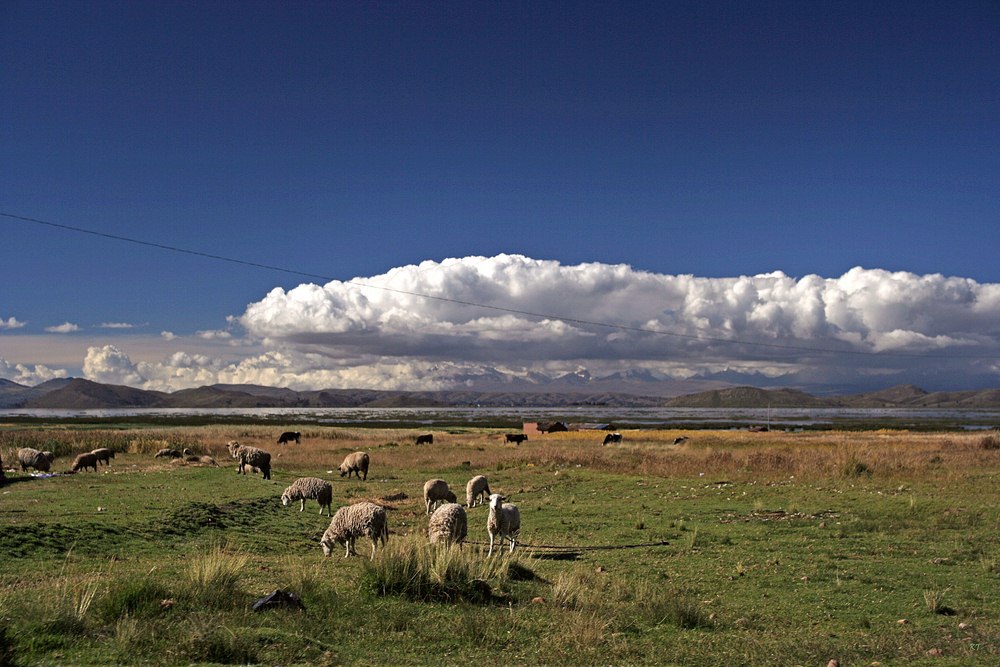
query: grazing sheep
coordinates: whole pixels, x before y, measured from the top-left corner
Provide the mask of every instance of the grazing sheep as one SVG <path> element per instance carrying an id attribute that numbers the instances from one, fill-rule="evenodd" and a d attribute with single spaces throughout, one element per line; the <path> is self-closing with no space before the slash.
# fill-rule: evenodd
<path id="1" fill-rule="evenodd" d="M 622 434 L 616 432 L 614 433 L 608 433 L 605 437 L 602 444 L 605 445 L 622 442 Z"/>
<path id="2" fill-rule="evenodd" d="M 490 541 L 488 556 L 492 554 L 495 538 L 502 542 L 504 538 L 509 540 L 511 553 L 513 552 L 520 530 L 521 524 L 519 511 L 516 505 L 503 503 L 504 497 L 499 494 L 491 494 L 490 499 L 490 510 L 487 523 L 487 529 Z"/>
<path id="3" fill-rule="evenodd" d="M 457 502 L 456 496 L 450 489 L 446 481 L 439 479 L 431 479 L 424 484 L 423 494 L 427 515 L 431 514 L 432 509 L 439 503 L 453 503 Z"/>
<path id="4" fill-rule="evenodd" d="M 79 454 L 75 459 L 72 466 L 72 471 L 77 472 L 92 467 L 96 473 L 97 472 L 98 466 L 98 457 L 94 454 L 89 452 Z"/>
<path id="5" fill-rule="evenodd" d="M 467 515 L 465 510 L 461 505 L 454 503 L 447 503 L 437 508 L 430 518 L 428 524 L 428 535 L 431 543 L 457 544 L 461 546 L 467 535 Z"/>
<path id="6" fill-rule="evenodd" d="M 297 444 L 300 444 L 300 439 L 301 435 L 300 432 L 283 432 L 279 437 L 277 441 L 279 445 L 287 443 L 293 441 Z"/>
<path id="7" fill-rule="evenodd" d="M 186 457 L 193 456 L 195 455 L 192 449 L 185 447 L 182 451 L 182 455 Z"/>
<path id="8" fill-rule="evenodd" d="M 48 472 L 55 457 L 51 452 L 43 452 L 30 448 L 20 448 L 17 453 L 18 459 L 23 473 L 29 468 L 33 468 L 37 471 L 42 472 Z"/>
<path id="9" fill-rule="evenodd" d="M 415 445 L 428 444 L 433 444 L 433 434 L 423 434 L 416 437 Z"/>
<path id="10" fill-rule="evenodd" d="M 305 499 L 316 499 L 320 506 L 320 515 L 326 507 L 327 515 L 331 516 L 332 492 L 332 486 L 328 481 L 313 477 L 297 478 L 290 486 L 285 489 L 281 496 L 282 506 L 288 506 L 293 500 L 300 500 L 300 512 L 304 511 Z"/>
<path id="11" fill-rule="evenodd" d="M 153 458 L 179 458 L 183 455 L 181 452 L 175 449 L 167 448 L 159 449 Z"/>
<path id="12" fill-rule="evenodd" d="M 114 451 L 108 448 L 99 448 L 92 451 L 91 453 L 94 454 L 98 461 L 99 462 L 103 461 L 106 465 L 110 466 L 110 459 L 115 458 L 115 454 Z"/>
<path id="13" fill-rule="evenodd" d="M 675 438 L 673 442 L 674 445 L 678 445 L 683 443 L 687 441 L 689 437 L 683 436 L 678 436 L 680 437 Z"/>
<path id="14" fill-rule="evenodd" d="M 262 478 L 266 480 L 271 478 L 271 454 L 263 450 L 253 447 L 245 445 L 241 445 L 236 441 L 230 441 L 227 446 L 233 458 L 238 460 L 239 464 L 236 473 L 246 475 L 245 469 L 247 465 L 260 470 L 262 474 Z"/>
<path id="15" fill-rule="evenodd" d="M 335 543 L 346 546 L 345 558 L 356 554 L 355 542 L 358 537 L 367 536 L 372 542 L 372 561 L 374 558 L 376 547 L 379 542 L 385 544 L 388 540 L 388 524 L 386 510 L 381 506 L 368 502 L 360 502 L 349 506 L 341 507 L 333 517 L 320 542 L 324 555 L 330 557 Z"/>
<path id="16" fill-rule="evenodd" d="M 366 452 L 359 451 L 347 455 L 339 468 L 341 478 L 345 476 L 349 476 L 353 473 L 359 478 L 366 480 L 370 461 L 369 456 Z"/>
<path id="17" fill-rule="evenodd" d="M 478 475 L 469 480 L 466 486 L 466 494 L 467 504 L 470 508 L 477 504 L 484 504 L 487 497 L 491 494 L 486 476 Z"/>

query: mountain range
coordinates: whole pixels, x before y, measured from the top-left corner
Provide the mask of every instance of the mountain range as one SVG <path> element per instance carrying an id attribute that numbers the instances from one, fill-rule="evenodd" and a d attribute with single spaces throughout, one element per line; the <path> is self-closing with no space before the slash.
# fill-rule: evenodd
<path id="1" fill-rule="evenodd" d="M 819 397 L 793 388 L 765 389 L 747 386 L 718 386 L 680 395 L 671 395 L 665 386 L 645 394 L 607 388 L 603 390 L 581 375 L 539 390 L 481 391 L 477 390 L 393 391 L 334 389 L 303 391 L 255 385 L 218 384 L 168 393 L 100 383 L 80 378 L 56 379 L 31 387 L 0 378 L 0 409 L 29 409 L 199 408 L 206 409 L 224 408 L 437 407 L 558 407 L 579 406 L 721 408 L 809 407 L 876 408 L 932 408 L 971 409 L 1000 408 L 1000 389 L 930 392 L 911 385 L 899 385 L 872 392 Z M 632 377 L 636 387 L 644 383 Z M 697 388 L 697 381 L 688 385 Z"/>

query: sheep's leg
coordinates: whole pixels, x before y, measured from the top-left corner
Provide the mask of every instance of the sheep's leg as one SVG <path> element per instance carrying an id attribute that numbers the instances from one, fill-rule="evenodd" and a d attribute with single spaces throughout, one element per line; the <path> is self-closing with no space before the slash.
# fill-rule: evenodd
<path id="1" fill-rule="evenodd" d="M 493 550 L 494 542 L 494 536 L 492 532 L 488 534 L 490 539 L 489 546 L 488 557 L 491 556 Z"/>
<path id="2" fill-rule="evenodd" d="M 300 499 L 300 512 L 303 512 L 304 510 L 305 502 L 304 498 L 302 499 Z"/>

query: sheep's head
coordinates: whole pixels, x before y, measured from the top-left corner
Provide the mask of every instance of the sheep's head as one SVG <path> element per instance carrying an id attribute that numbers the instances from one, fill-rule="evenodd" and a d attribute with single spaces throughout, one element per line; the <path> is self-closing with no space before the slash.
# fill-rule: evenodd
<path id="1" fill-rule="evenodd" d="M 490 501 L 489 505 L 492 510 L 499 510 L 502 506 L 503 501 L 507 499 L 500 494 L 490 494 Z"/>
<path id="2" fill-rule="evenodd" d="M 333 548 L 333 543 L 327 540 L 323 540 L 320 544 L 323 550 L 324 556 L 328 557 L 331 555 Z"/>
<path id="3" fill-rule="evenodd" d="M 281 501 L 284 506 L 288 506 L 291 501 L 288 488 L 283 493 L 281 497 Z"/>

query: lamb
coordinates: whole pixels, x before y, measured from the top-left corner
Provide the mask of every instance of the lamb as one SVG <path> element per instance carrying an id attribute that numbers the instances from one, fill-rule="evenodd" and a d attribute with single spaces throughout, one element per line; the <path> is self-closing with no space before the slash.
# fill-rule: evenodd
<path id="1" fill-rule="evenodd" d="M 72 466 L 72 471 L 75 472 L 91 467 L 97 472 L 98 466 L 98 456 L 91 452 L 79 454 L 75 459 Z"/>
<path id="2" fill-rule="evenodd" d="M 360 451 L 349 454 L 343 461 L 339 468 L 341 477 L 348 476 L 349 478 L 352 472 L 359 478 L 366 480 L 369 466 L 369 455 L 365 452 Z"/>
<path id="3" fill-rule="evenodd" d="M 367 536 L 372 542 L 372 560 L 374 560 L 375 551 L 379 541 L 384 545 L 388 540 L 388 524 L 386 510 L 381 506 L 368 502 L 360 502 L 349 506 L 341 507 L 333 517 L 320 542 L 324 555 L 330 557 L 335 543 L 343 544 L 346 548 L 345 558 L 356 554 L 355 541 L 358 537 Z"/>
<path id="4" fill-rule="evenodd" d="M 423 494 L 427 515 L 431 514 L 432 508 L 443 502 L 452 503 L 458 502 L 456 496 L 450 489 L 446 481 L 439 479 L 431 479 L 424 484 Z"/>
<path id="5" fill-rule="evenodd" d="M 499 538 L 501 545 L 504 538 L 509 540 L 511 554 L 514 550 L 520 531 L 521 524 L 519 511 L 516 505 L 502 502 L 506 499 L 501 494 L 490 494 L 490 510 L 487 523 L 487 529 L 490 541 L 488 557 L 492 554 L 495 538 Z"/>
<path id="6" fill-rule="evenodd" d="M 245 445 L 241 445 L 236 441 L 230 441 L 227 446 L 233 458 L 238 460 L 239 464 L 236 473 L 246 475 L 245 469 L 247 465 L 260 470 L 262 474 L 262 478 L 266 480 L 271 479 L 271 454 L 263 450 L 253 447 Z"/>
<path id="7" fill-rule="evenodd" d="M 491 494 L 486 476 L 478 475 L 469 480 L 466 486 L 466 492 L 467 506 L 472 507 L 477 504 L 485 504 L 485 498 Z"/>
<path id="8" fill-rule="evenodd" d="M 285 489 L 281 496 L 282 506 L 288 506 L 293 500 L 300 500 L 300 512 L 304 511 L 305 499 L 316 499 L 320 506 L 320 515 L 326 507 L 327 515 L 331 516 L 332 495 L 333 491 L 332 486 L 328 481 L 313 477 L 297 478 L 290 486 Z"/>
<path id="9" fill-rule="evenodd" d="M 467 535 L 467 515 L 465 510 L 461 505 L 454 503 L 447 503 L 437 508 L 430 518 L 428 524 L 428 535 L 431 543 L 457 544 L 461 546 Z"/>
<path id="10" fill-rule="evenodd" d="M 103 461 L 106 465 L 110 466 L 110 459 L 115 458 L 115 454 L 114 451 L 108 448 L 99 448 L 92 451 L 91 453 L 94 454 L 98 461 L 99 462 Z"/>
<path id="11" fill-rule="evenodd" d="M 48 472 L 55 457 L 51 452 L 41 452 L 32 448 L 20 448 L 17 453 L 19 462 L 23 473 L 29 468 L 33 468 L 37 471 L 42 472 Z"/>

